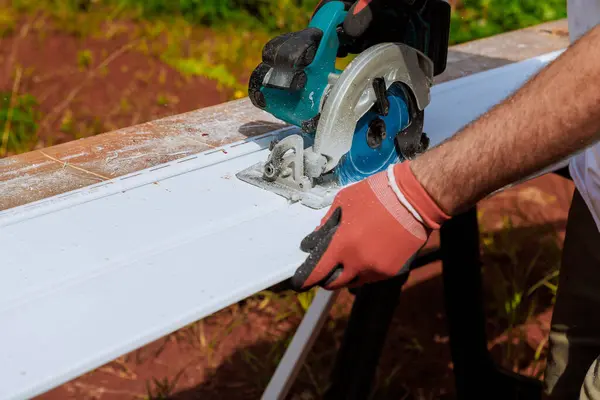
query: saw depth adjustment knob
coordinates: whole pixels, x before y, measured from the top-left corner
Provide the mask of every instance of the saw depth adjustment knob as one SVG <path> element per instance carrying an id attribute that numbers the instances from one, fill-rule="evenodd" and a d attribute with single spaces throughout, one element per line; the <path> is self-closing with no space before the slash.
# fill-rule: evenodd
<path id="1" fill-rule="evenodd" d="M 373 80 L 373 88 L 375 92 L 376 98 L 376 102 L 374 106 L 377 113 L 382 116 L 387 116 L 389 112 L 390 104 L 389 100 L 387 97 L 387 90 L 385 80 L 382 76 Z"/>
<path id="2" fill-rule="evenodd" d="M 377 78 L 373 79 L 372 85 L 375 93 L 376 99 L 372 109 L 375 112 L 380 116 L 384 117 L 388 116 L 390 108 L 390 102 L 387 96 L 388 96 L 385 80 L 382 76 Z M 386 125 L 385 121 L 382 118 L 378 117 L 370 122 L 367 133 L 367 143 L 370 148 L 375 149 L 379 148 L 387 136 Z"/>
<path id="3" fill-rule="evenodd" d="M 369 125 L 367 136 L 367 143 L 370 148 L 375 149 L 379 148 L 387 136 L 386 125 L 384 120 L 380 118 L 375 118 Z"/>

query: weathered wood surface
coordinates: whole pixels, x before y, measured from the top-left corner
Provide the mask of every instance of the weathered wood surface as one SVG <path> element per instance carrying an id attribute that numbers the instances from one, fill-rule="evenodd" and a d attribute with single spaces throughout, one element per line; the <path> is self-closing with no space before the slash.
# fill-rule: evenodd
<path id="1" fill-rule="evenodd" d="M 246 99 L 235 101 L 194 111 L 59 145 L 0 160 L 0 210 L 11 208 L 87 186 L 105 180 L 114 178 L 249 137 L 259 135 L 284 126 L 277 119 L 257 109 Z M 435 79 L 439 83 L 564 48 L 568 45 L 567 23 L 563 20 L 451 47 L 446 72 Z"/>

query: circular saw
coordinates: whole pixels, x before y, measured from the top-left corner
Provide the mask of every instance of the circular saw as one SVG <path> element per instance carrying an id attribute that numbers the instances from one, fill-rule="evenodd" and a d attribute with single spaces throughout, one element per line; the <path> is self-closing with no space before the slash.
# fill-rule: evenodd
<path id="1" fill-rule="evenodd" d="M 271 144 L 267 159 L 238 173 L 239 179 L 315 209 L 330 205 L 337 191 L 341 188 L 384 170 L 391 164 L 413 158 L 428 148 L 428 137 L 423 131 L 424 111 L 430 101 L 430 91 L 435 73 L 443 69 L 447 53 L 447 35 L 445 51 L 443 46 L 432 46 L 432 34 L 422 48 L 435 50 L 435 62 L 422 50 L 401 42 L 380 43 L 367 48 L 355 57 L 344 70 L 336 69 L 336 61 L 340 53 L 341 27 L 347 12 L 344 2 L 332 1 L 319 8 L 307 29 L 277 37 L 269 42 L 263 49 L 263 61 L 254 71 L 250 79 L 249 96 L 253 105 L 300 129 Z"/>

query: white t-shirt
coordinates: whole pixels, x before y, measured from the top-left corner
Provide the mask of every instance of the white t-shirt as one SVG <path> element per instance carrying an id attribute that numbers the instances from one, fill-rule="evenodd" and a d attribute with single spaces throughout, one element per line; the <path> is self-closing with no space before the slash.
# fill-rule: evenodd
<path id="1" fill-rule="evenodd" d="M 597 143 L 572 158 L 569 165 L 569 169 L 576 187 L 589 208 L 599 230 L 600 230 L 600 143 Z M 568 0 L 567 5 L 569 32 L 571 42 L 575 41 L 593 27 L 600 23 L 600 0 Z"/>

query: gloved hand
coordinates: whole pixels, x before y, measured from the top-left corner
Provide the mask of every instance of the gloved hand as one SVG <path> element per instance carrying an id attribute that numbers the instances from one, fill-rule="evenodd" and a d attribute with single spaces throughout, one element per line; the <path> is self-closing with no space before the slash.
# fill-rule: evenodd
<path id="1" fill-rule="evenodd" d="M 348 287 L 355 287 L 391 278 L 407 272 L 418 251 L 424 246 L 433 230 L 437 230 L 450 217 L 440 209 L 417 180 L 410 169 L 410 161 L 406 161 L 341 190 L 319 226 L 301 242 L 301 250 L 310 253 L 306 260 L 297 270 L 291 280 L 292 287 L 298 291 L 307 290 L 317 285 L 332 290 Z"/>

